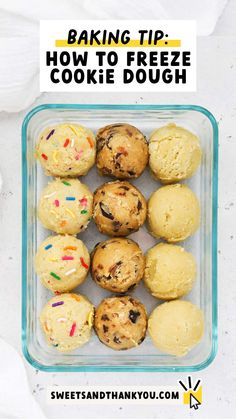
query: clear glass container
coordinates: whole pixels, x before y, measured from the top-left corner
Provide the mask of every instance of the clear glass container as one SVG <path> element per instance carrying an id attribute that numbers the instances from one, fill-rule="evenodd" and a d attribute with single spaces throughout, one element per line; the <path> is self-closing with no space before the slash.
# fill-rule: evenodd
<path id="1" fill-rule="evenodd" d="M 23 230 L 22 239 L 22 340 L 23 352 L 27 360 L 36 368 L 49 372 L 72 371 L 197 371 L 209 365 L 215 357 L 217 345 L 217 204 L 218 148 L 218 131 L 215 119 L 209 111 L 202 107 L 189 105 L 95 105 L 45 104 L 32 109 L 26 116 L 22 126 L 22 167 Z M 197 280 L 191 293 L 184 298 L 195 303 L 203 310 L 205 319 L 205 330 L 203 340 L 185 356 L 181 358 L 159 352 L 154 346 L 148 334 L 142 345 L 127 351 L 114 351 L 100 343 L 94 332 L 90 341 L 84 346 L 70 353 L 58 353 L 55 348 L 48 346 L 40 329 L 39 316 L 42 307 L 52 295 L 49 290 L 44 288 L 37 277 L 34 268 L 34 258 L 38 245 L 51 233 L 42 227 L 37 218 L 37 204 L 40 192 L 50 179 L 45 176 L 42 169 L 35 159 L 35 144 L 39 134 L 45 127 L 68 121 L 85 125 L 94 131 L 107 124 L 118 122 L 130 123 L 140 129 L 147 137 L 156 128 L 171 122 L 183 126 L 197 134 L 200 138 L 203 151 L 202 163 L 196 174 L 186 182 L 195 191 L 201 202 L 201 226 L 197 233 L 183 243 L 184 247 L 195 255 L 198 266 Z M 87 295 L 96 307 L 104 297 L 109 296 L 109 292 L 100 288 L 88 277 L 86 281 L 74 291 Z M 133 182 L 147 198 L 161 185 L 150 176 L 148 167 L 141 177 Z M 161 301 L 151 296 L 142 283 L 131 293 L 144 303 L 149 314 Z M 95 244 L 105 238 L 98 231 L 95 225 L 92 221 L 86 231 L 79 235 L 91 251 Z M 130 236 L 139 243 L 144 251 L 153 246 L 157 241 L 148 232 L 146 226 Z M 93 192 L 97 186 L 110 180 L 98 175 L 95 166 L 82 180 Z"/>

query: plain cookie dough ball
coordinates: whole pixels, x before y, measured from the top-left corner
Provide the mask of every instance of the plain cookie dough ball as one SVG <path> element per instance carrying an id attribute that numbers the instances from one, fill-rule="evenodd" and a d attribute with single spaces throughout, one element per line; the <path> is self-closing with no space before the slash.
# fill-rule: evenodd
<path id="1" fill-rule="evenodd" d="M 128 182 L 124 181 L 115 181 L 113 182 L 105 183 L 96 190 L 94 194 L 93 210 L 94 220 L 100 232 L 112 236 L 126 236 L 138 230 L 142 226 L 145 221 L 147 208 L 145 199 L 139 190 Z"/>
<path id="2" fill-rule="evenodd" d="M 200 222 L 200 206 L 197 198 L 193 191 L 188 186 L 181 184 L 177 184 L 173 185 L 168 185 L 160 188 L 151 195 L 148 205 L 148 221 L 151 234 L 156 237 L 160 237 L 169 242 L 177 242 L 182 241 L 193 234 L 198 229 Z"/>
<path id="3" fill-rule="evenodd" d="M 95 282 L 102 287 L 113 292 L 124 292 L 129 291 L 135 287 L 141 280 L 143 278 L 145 265 L 145 258 L 138 244 L 132 240 L 124 238 L 114 238 L 97 244 L 92 256 L 92 276 Z"/>
<path id="4" fill-rule="evenodd" d="M 92 167 L 95 161 L 96 145 L 94 136 L 91 130 L 77 124 L 64 123 L 46 128 L 40 135 L 38 141 L 36 148 L 36 154 L 44 170 L 46 175 L 64 177 L 74 177 L 87 174 L 88 170 Z"/>
<path id="5" fill-rule="evenodd" d="M 97 145 L 97 153 L 96 162 L 99 172 L 103 175 L 110 175 L 122 179 L 139 177 L 144 170 L 148 162 L 148 145 L 145 136 L 134 126 L 127 124 L 123 124 L 114 124 L 103 127 L 98 132 L 96 137 Z"/>
<path id="6" fill-rule="evenodd" d="M 63 295 L 56 296 L 50 299 L 44 307 L 40 316 L 40 323 L 48 343 L 57 349 L 57 350 L 62 352 L 71 351 L 84 345 L 89 339 L 91 335 L 91 330 L 93 325 L 94 315 L 94 307 L 87 298 L 79 294 L 61 294 Z"/>
<path id="7" fill-rule="evenodd" d="M 149 161 L 151 169 L 155 177 L 163 183 L 173 183 L 191 177 L 197 169 L 201 161 L 201 156 L 202 154 L 199 140 L 197 136 L 185 129 L 174 124 L 169 124 L 156 130 L 151 134 L 149 145 L 149 151 L 150 157 Z"/>
<path id="8" fill-rule="evenodd" d="M 84 230 L 87 226 L 92 216 L 92 208 L 93 196 L 88 187 L 76 179 L 56 179 L 48 184 L 42 191 L 38 207 L 38 216 L 44 227 L 57 233 L 66 234 L 76 234 Z"/>
<path id="9" fill-rule="evenodd" d="M 199 343 L 203 335 L 204 329 L 204 320 L 202 311 L 194 304 L 188 301 L 174 300 L 176 301 L 167 302 L 160 305 L 151 313 L 148 323 L 148 330 L 154 344 L 160 351 L 181 357 L 185 355 L 195 346 Z"/>
<path id="10" fill-rule="evenodd" d="M 73 289 L 82 283 L 87 276 L 89 268 L 90 260 L 89 252 L 83 242 L 75 237 L 66 235 L 66 236 L 57 235 L 48 237 L 40 246 L 35 257 L 35 270 L 41 281 L 44 286 L 54 292 L 67 292 Z"/>
<path id="11" fill-rule="evenodd" d="M 95 320 L 94 327 L 100 341 L 114 350 L 125 350 L 137 346 L 142 343 L 146 335 L 147 323 L 147 317 L 145 308 L 143 304 L 137 300 L 128 296 L 122 296 L 118 297 L 111 297 L 103 300 L 95 311 Z"/>
<path id="12" fill-rule="evenodd" d="M 186 251 L 180 246 L 169 244 L 161 243 L 148 250 L 146 257 L 146 264 L 144 280 L 145 284 L 153 296 L 160 299 L 169 300 L 178 298 L 189 293 L 192 288 L 196 275 L 196 263 L 192 254 Z"/>

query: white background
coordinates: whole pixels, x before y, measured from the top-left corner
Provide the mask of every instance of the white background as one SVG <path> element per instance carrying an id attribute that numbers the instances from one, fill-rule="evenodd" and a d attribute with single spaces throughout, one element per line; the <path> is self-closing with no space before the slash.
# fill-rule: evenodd
<path id="1" fill-rule="evenodd" d="M 213 364 L 199 374 L 193 374 L 197 379 L 199 375 L 203 382 L 203 404 L 198 411 L 191 411 L 185 406 L 160 406 L 156 407 L 142 406 L 109 406 L 84 407 L 60 405 L 56 406 L 46 405 L 46 386 L 51 385 L 166 385 L 175 385 L 177 378 L 186 379 L 186 374 L 140 373 L 91 373 L 51 374 L 39 372 L 25 363 L 32 393 L 34 394 L 49 419 L 75 418 L 90 419 L 98 418 L 147 419 L 174 419 L 190 417 L 208 419 L 235 419 L 236 379 L 235 349 L 236 345 L 236 190 L 236 40 L 235 26 L 230 19 L 235 17 L 235 1 L 233 0 L 229 9 L 217 26 L 214 36 L 198 38 L 198 93 L 170 94 L 98 94 L 43 94 L 34 104 L 51 102 L 80 103 L 193 103 L 207 107 L 214 113 L 219 123 L 220 134 L 219 161 L 219 322 L 219 347 L 218 354 Z M 4 186 L 0 200 L 0 273 L 1 287 L 0 306 L 1 310 L 0 323 L 0 335 L 20 351 L 21 317 L 21 266 L 20 257 L 21 235 L 20 213 L 21 209 L 21 181 L 20 176 L 21 168 L 20 131 L 22 120 L 26 111 L 16 114 L 0 113 L 0 166 L 4 179 Z"/>

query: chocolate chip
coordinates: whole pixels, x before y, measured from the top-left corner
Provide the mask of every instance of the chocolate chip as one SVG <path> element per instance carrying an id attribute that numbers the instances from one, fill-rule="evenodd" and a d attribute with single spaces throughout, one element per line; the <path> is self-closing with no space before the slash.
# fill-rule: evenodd
<path id="1" fill-rule="evenodd" d="M 128 129 L 126 129 L 126 134 L 127 132 L 128 136 L 132 137 L 132 132 Z"/>
<path id="2" fill-rule="evenodd" d="M 119 123 L 117 124 L 113 124 L 111 127 L 112 129 L 117 128 L 122 126 L 124 124 Z"/>
<path id="3" fill-rule="evenodd" d="M 111 220 L 114 220 L 114 217 L 110 212 L 107 206 L 105 205 L 101 202 L 99 204 L 102 214 L 105 218 L 107 218 Z"/>
<path id="4" fill-rule="evenodd" d="M 105 321 L 109 321 L 109 316 L 108 318 L 107 314 L 103 314 L 101 317 L 101 320 Z"/>
<path id="5" fill-rule="evenodd" d="M 139 200 L 138 199 L 137 209 L 140 211 L 142 208 L 142 202 Z"/>
<path id="6" fill-rule="evenodd" d="M 114 231 L 118 231 L 119 229 L 122 225 L 123 224 L 118 221 L 113 221 L 112 223 L 114 230 Z"/>
<path id="7" fill-rule="evenodd" d="M 131 176 L 135 176 L 136 173 L 133 171 L 128 171 L 128 174 Z"/>
<path id="8" fill-rule="evenodd" d="M 104 275 L 103 277 L 105 281 L 107 280 L 111 280 L 112 278 L 112 276 L 110 274 L 107 276 Z"/>
<path id="9" fill-rule="evenodd" d="M 113 340 L 116 344 L 120 344 L 122 342 L 120 340 L 116 335 L 113 339 Z"/>
<path id="10" fill-rule="evenodd" d="M 103 326 L 103 332 L 106 333 L 108 332 L 109 328 L 108 326 L 104 325 Z"/>
<path id="11" fill-rule="evenodd" d="M 122 263 L 122 261 L 120 261 L 116 263 L 109 268 L 109 271 L 113 277 L 114 275 L 115 277 L 116 271 Z"/>
<path id="12" fill-rule="evenodd" d="M 129 313 L 129 319 L 130 319 L 132 323 L 136 323 L 137 319 L 140 315 L 140 312 L 138 311 L 130 310 Z"/>
<path id="13" fill-rule="evenodd" d="M 138 346 L 139 345 L 144 341 L 145 337 L 145 334 L 143 337 L 142 336 L 138 342 Z"/>
<path id="14" fill-rule="evenodd" d="M 129 191 L 130 188 L 127 186 L 122 186 L 124 185 L 120 186 L 119 185 L 119 189 L 125 189 L 123 190 Z"/>
<path id="15" fill-rule="evenodd" d="M 133 284 L 126 290 L 129 291 L 133 290 L 136 286 L 138 284 L 135 284 L 137 283 Z"/>

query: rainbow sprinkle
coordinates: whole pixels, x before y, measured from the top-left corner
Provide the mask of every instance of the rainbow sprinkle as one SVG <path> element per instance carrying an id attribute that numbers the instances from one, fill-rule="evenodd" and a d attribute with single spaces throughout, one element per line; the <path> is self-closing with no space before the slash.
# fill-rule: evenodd
<path id="1" fill-rule="evenodd" d="M 63 318 L 58 318 L 57 321 L 60 322 L 64 322 L 68 319 L 61 317 Z"/>
<path id="2" fill-rule="evenodd" d="M 77 199 L 74 197 L 67 196 L 66 199 L 68 201 L 74 201 Z"/>
<path id="3" fill-rule="evenodd" d="M 75 246 L 68 246 L 64 247 L 64 250 L 77 250 L 77 247 Z"/>
<path id="4" fill-rule="evenodd" d="M 54 134 L 55 130 L 54 128 L 53 131 L 52 129 L 48 135 L 47 134 L 46 140 L 47 140 Z"/>
<path id="5" fill-rule="evenodd" d="M 81 210 L 81 214 L 85 214 L 89 211 L 86 210 Z"/>
<path id="6" fill-rule="evenodd" d="M 46 250 L 47 250 L 53 247 L 53 245 L 51 244 L 49 244 L 43 248 Z"/>
<path id="7" fill-rule="evenodd" d="M 67 186 L 71 186 L 71 184 L 70 183 L 66 181 L 62 181 L 63 184 Z"/>
<path id="8" fill-rule="evenodd" d="M 90 148 L 93 148 L 94 146 L 93 142 L 90 137 L 87 137 L 87 140 L 90 146 Z"/>
<path id="9" fill-rule="evenodd" d="M 55 192 L 57 191 L 50 193 L 52 194 L 44 195 L 44 198 L 49 198 L 57 193 Z"/>
<path id="10" fill-rule="evenodd" d="M 74 213 L 72 212 L 74 211 L 69 210 L 71 209 L 65 208 L 65 211 L 70 214 L 72 218 L 76 218 Z"/>
<path id="11" fill-rule="evenodd" d="M 83 150 L 80 150 L 76 156 L 75 157 L 76 160 L 79 160 L 80 159 L 83 152 Z"/>
<path id="12" fill-rule="evenodd" d="M 61 279 L 58 275 L 53 272 L 50 272 L 50 275 L 56 279 L 58 280 L 62 280 Z"/>
<path id="13" fill-rule="evenodd" d="M 70 337 L 72 337 L 74 335 L 76 327 L 76 323 L 74 322 L 72 325 L 70 332 Z"/>
<path id="14" fill-rule="evenodd" d="M 80 259 L 81 263 L 84 268 L 88 269 L 89 266 L 86 264 L 83 258 L 84 257 L 80 257 Z"/>
<path id="15" fill-rule="evenodd" d="M 43 153 L 41 155 L 44 160 L 48 160 L 48 156 Z"/>
<path id="16" fill-rule="evenodd" d="M 83 206 L 87 206 L 88 201 L 86 197 L 83 197 L 83 198 L 79 200 L 80 204 Z"/>
<path id="17" fill-rule="evenodd" d="M 73 273 L 77 271 L 76 270 L 75 268 L 73 269 L 72 269 L 66 272 L 65 275 L 66 276 L 68 276 Z"/>
<path id="18" fill-rule="evenodd" d="M 73 137 L 71 140 L 71 147 L 74 147 L 74 143 L 75 141 Z"/>
<path id="19" fill-rule="evenodd" d="M 54 303 L 53 302 L 52 307 L 54 307 L 59 306 L 64 304 L 64 301 L 59 301 Z"/>
<path id="20" fill-rule="evenodd" d="M 57 154 L 58 156 L 58 150 L 54 151 L 52 156 L 55 163 L 58 163 Z"/>
<path id="21" fill-rule="evenodd" d="M 60 203 L 59 200 L 56 199 L 54 202 L 55 206 L 58 207 L 59 207 Z"/>
<path id="22" fill-rule="evenodd" d="M 54 215 L 58 215 L 57 214 L 54 210 L 50 210 L 50 213 Z"/>
<path id="23" fill-rule="evenodd" d="M 69 144 L 70 140 L 67 138 L 64 144 L 65 149 Z"/>
<path id="24" fill-rule="evenodd" d="M 67 261 L 70 260 L 74 260 L 74 257 L 72 256 L 63 256 L 62 259 L 63 260 Z"/>

